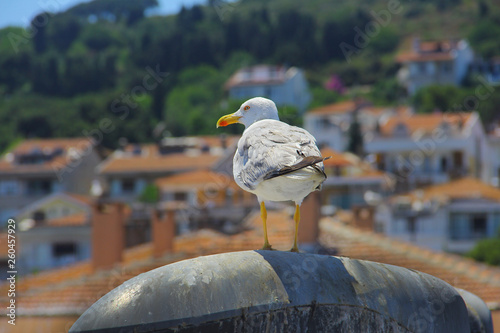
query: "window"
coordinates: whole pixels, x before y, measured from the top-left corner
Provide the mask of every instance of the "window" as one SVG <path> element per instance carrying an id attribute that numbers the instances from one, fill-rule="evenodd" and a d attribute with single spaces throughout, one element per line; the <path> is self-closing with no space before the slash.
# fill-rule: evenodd
<path id="1" fill-rule="evenodd" d="M 454 240 L 459 240 L 468 239 L 470 235 L 469 232 L 469 223 L 467 214 L 457 213 L 451 213 L 450 215 L 449 224 L 450 238 Z"/>
<path id="2" fill-rule="evenodd" d="M 2 180 L 4 181 L 0 181 L 0 196 L 4 196 L 17 195 L 19 192 L 19 185 L 17 181 L 13 180 Z"/>
<path id="3" fill-rule="evenodd" d="M 452 71 L 452 64 L 449 62 L 445 62 L 443 63 L 441 68 L 443 73 L 451 73 Z"/>
<path id="4" fill-rule="evenodd" d="M 427 72 L 427 67 L 425 62 L 419 62 L 417 65 L 418 71 L 419 73 L 424 74 Z"/>
<path id="5" fill-rule="evenodd" d="M 177 201 L 187 201 L 188 197 L 188 196 L 186 192 L 175 192 L 174 195 L 174 200 Z"/>
<path id="6" fill-rule="evenodd" d="M 493 214 L 493 226 L 492 228 L 493 234 L 488 236 L 496 236 L 500 237 L 500 212 L 497 212 Z"/>
<path id="7" fill-rule="evenodd" d="M 454 151 L 453 154 L 453 165 L 458 168 L 462 168 L 463 164 L 463 152 L 461 151 Z"/>
<path id="8" fill-rule="evenodd" d="M 426 156 L 424 159 L 423 167 L 423 171 L 427 173 L 431 172 L 431 161 L 430 157 Z"/>
<path id="9" fill-rule="evenodd" d="M 52 247 L 52 253 L 54 257 L 58 258 L 70 255 L 76 255 L 77 253 L 77 245 L 74 243 L 54 243 Z"/>
<path id="10" fill-rule="evenodd" d="M 39 180 L 29 180 L 27 183 L 27 195 L 41 195 L 50 194 L 52 190 L 52 182 L 49 180 L 37 179 Z"/>
<path id="11" fill-rule="evenodd" d="M 448 160 L 446 156 L 442 156 L 444 157 L 441 157 L 440 163 L 441 169 L 442 172 L 446 172 L 446 171 L 448 167 Z"/>
<path id="12" fill-rule="evenodd" d="M 486 214 L 478 214 L 456 213 L 451 213 L 449 223 L 450 238 L 454 240 L 469 240 L 487 237 L 487 218 Z"/>
<path id="13" fill-rule="evenodd" d="M 122 182 L 122 192 L 127 193 L 134 193 L 135 189 L 135 180 L 133 179 L 123 179 Z"/>
<path id="14" fill-rule="evenodd" d="M 472 222 L 471 224 L 472 230 L 472 234 L 473 238 L 481 238 L 486 237 L 487 233 L 487 222 L 486 215 L 482 214 L 478 215 L 474 215 L 472 218 Z"/>
<path id="15" fill-rule="evenodd" d="M 34 212 L 32 218 L 37 222 L 42 222 L 46 220 L 46 216 L 45 212 L 41 210 L 38 210 Z"/>

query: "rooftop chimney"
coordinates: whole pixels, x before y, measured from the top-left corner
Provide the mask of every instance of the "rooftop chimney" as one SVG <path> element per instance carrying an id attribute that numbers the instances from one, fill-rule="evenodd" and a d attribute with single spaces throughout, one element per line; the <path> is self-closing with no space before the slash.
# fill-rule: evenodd
<path id="1" fill-rule="evenodd" d="M 176 233 L 175 220 L 175 213 L 173 209 L 169 209 L 167 210 L 157 210 L 153 213 L 152 218 L 152 227 L 153 249 L 153 254 L 155 258 L 160 257 L 167 253 L 173 252 L 174 246 L 174 241 Z"/>
<path id="2" fill-rule="evenodd" d="M 122 261 L 123 252 L 125 247 L 125 207 L 123 203 L 109 203 L 97 201 L 93 208 L 92 227 L 92 262 L 94 270 L 113 268 L 114 265 Z"/>
<path id="3" fill-rule="evenodd" d="M 315 245 L 317 242 L 319 234 L 319 221 L 321 217 L 321 198 L 319 192 L 315 191 L 310 194 L 304 201 L 301 206 L 301 221 L 299 225 L 298 238 L 299 244 L 304 245 Z"/>

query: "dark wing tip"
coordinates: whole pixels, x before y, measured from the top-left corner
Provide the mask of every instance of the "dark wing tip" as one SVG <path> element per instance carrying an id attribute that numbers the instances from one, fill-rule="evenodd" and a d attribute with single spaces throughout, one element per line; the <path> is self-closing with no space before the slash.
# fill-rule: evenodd
<path id="1" fill-rule="evenodd" d="M 307 156 L 297 163 L 293 165 L 284 167 L 279 170 L 275 170 L 271 172 L 264 177 L 264 180 L 266 180 L 281 176 L 310 166 L 314 166 L 318 163 L 323 162 L 325 159 L 320 156 Z"/>

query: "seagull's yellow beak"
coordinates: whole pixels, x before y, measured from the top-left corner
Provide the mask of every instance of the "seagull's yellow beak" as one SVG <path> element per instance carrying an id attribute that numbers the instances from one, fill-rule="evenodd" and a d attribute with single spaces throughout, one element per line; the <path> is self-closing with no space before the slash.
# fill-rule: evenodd
<path id="1" fill-rule="evenodd" d="M 216 128 L 221 127 L 222 127 L 235 123 L 239 122 L 239 118 L 240 120 L 241 116 L 236 116 L 233 112 L 233 114 L 226 115 L 220 118 L 217 122 Z"/>

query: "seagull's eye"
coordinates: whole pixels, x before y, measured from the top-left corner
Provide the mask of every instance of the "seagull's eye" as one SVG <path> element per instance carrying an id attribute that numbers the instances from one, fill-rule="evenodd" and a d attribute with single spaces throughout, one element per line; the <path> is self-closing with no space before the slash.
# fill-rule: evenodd
<path id="1" fill-rule="evenodd" d="M 244 111 L 246 111 L 250 109 L 250 105 L 249 107 L 248 105 L 244 107 Z"/>

